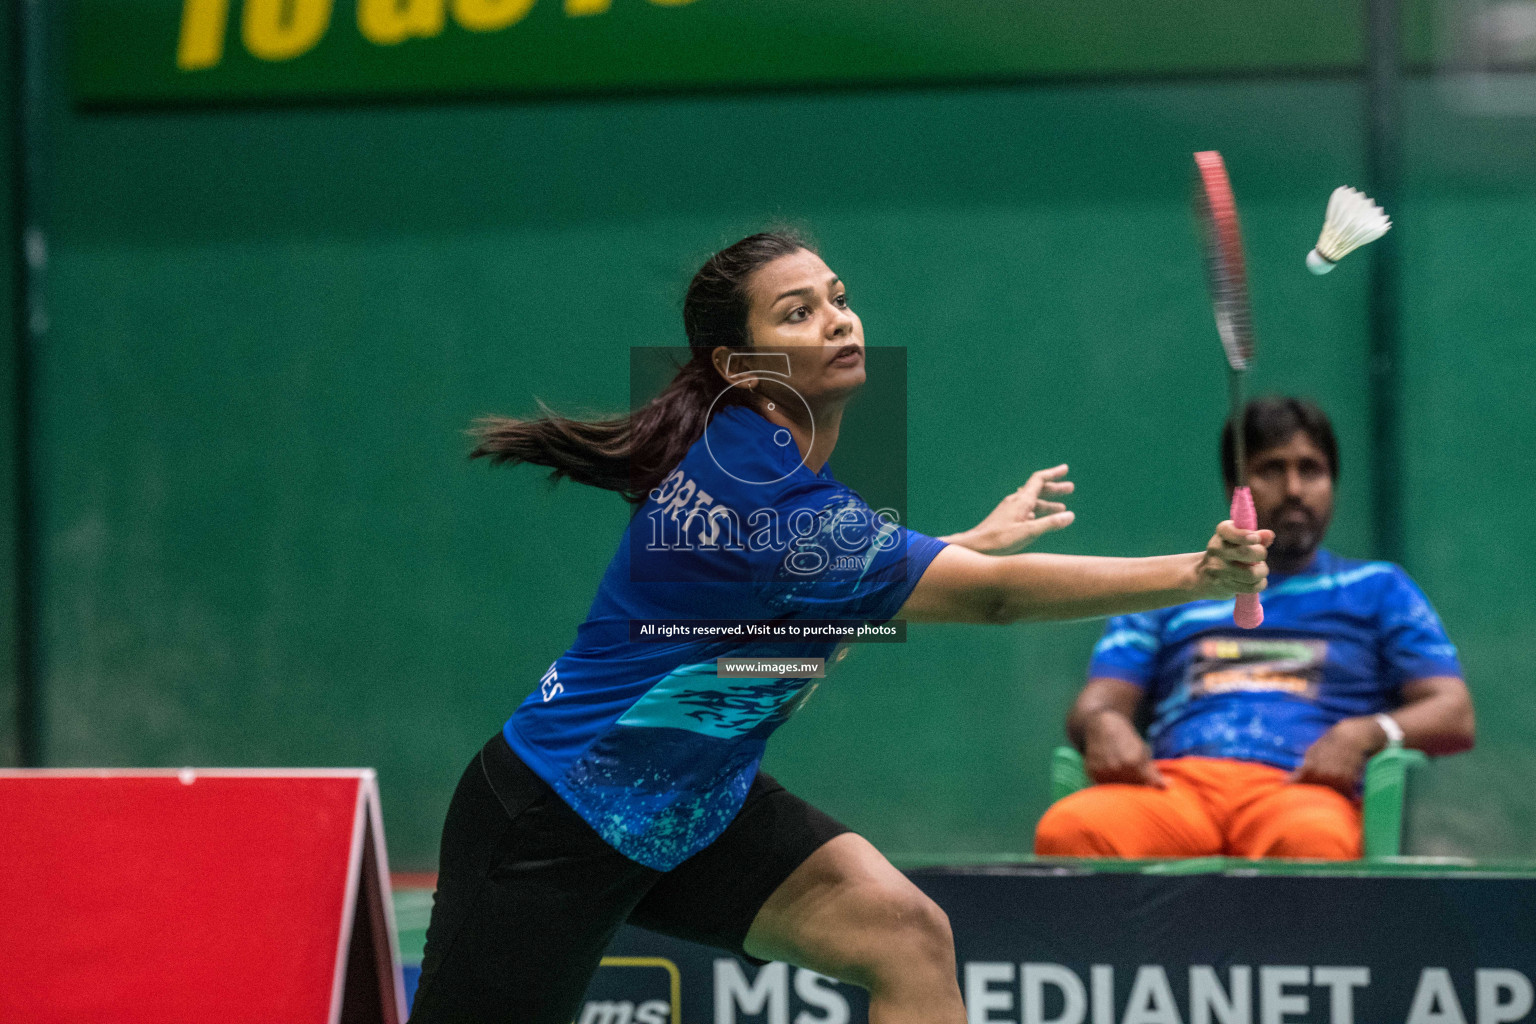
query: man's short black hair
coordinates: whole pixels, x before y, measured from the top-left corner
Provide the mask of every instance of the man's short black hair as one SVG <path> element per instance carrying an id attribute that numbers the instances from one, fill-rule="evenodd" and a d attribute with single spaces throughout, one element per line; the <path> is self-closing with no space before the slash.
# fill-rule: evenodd
<path id="1" fill-rule="evenodd" d="M 1304 433 L 1327 458 L 1331 479 L 1338 480 L 1340 468 L 1335 435 L 1327 415 L 1315 404 L 1308 400 L 1294 397 L 1264 397 L 1249 402 L 1244 411 L 1244 441 L 1247 458 L 1251 458 L 1260 451 L 1285 444 L 1298 432 Z M 1230 419 L 1224 427 L 1221 440 L 1221 460 L 1225 482 L 1229 488 L 1236 485 L 1237 476 L 1234 450 L 1233 425 Z"/>

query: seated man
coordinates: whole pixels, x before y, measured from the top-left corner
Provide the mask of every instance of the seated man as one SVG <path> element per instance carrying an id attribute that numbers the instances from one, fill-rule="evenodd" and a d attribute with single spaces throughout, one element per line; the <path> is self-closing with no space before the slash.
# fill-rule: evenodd
<path id="1" fill-rule="evenodd" d="M 1331 518 L 1339 464 L 1332 427 L 1323 412 L 1307 400 L 1272 398 L 1251 402 L 1244 414 L 1247 467 L 1260 527 L 1275 531 L 1262 626 L 1250 632 L 1234 625 L 1231 601 L 1202 601 L 1154 612 L 1112 618 L 1094 652 L 1087 683 L 1070 712 L 1066 728 L 1095 784 L 1054 804 L 1037 825 L 1036 852 L 1045 855 L 1145 858 L 1205 856 L 1353 859 L 1362 855 L 1358 788 L 1366 759 L 1394 740 L 1436 755 L 1466 750 L 1473 744 L 1474 714 L 1456 653 L 1431 605 L 1402 569 L 1393 564 L 1348 560 L 1319 547 Z M 1223 471 L 1230 491 L 1236 478 L 1230 423 L 1222 438 Z M 1147 746 L 1133 723 L 1141 712 L 1150 721 Z"/>

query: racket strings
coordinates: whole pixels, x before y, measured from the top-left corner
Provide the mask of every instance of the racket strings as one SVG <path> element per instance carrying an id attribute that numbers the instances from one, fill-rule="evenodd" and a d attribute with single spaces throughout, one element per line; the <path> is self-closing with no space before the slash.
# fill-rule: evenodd
<path id="1" fill-rule="evenodd" d="M 1254 345 L 1246 273 L 1241 236 L 1235 201 L 1223 161 L 1218 151 L 1195 153 L 1194 206 L 1201 226 L 1208 283 L 1212 296 L 1217 328 L 1230 367 L 1235 371 L 1245 371 L 1253 361 Z"/>

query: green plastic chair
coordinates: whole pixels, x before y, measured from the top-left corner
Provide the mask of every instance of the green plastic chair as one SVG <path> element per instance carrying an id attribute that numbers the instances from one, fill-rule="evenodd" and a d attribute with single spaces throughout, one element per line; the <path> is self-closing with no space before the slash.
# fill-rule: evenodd
<path id="1" fill-rule="evenodd" d="M 1366 765 L 1363 790 L 1363 844 L 1365 861 L 1400 856 L 1409 768 L 1427 763 L 1426 754 L 1394 744 L 1375 754 Z M 1070 746 L 1061 746 L 1053 749 L 1050 773 L 1051 798 L 1053 803 L 1090 785 L 1081 754 Z"/>

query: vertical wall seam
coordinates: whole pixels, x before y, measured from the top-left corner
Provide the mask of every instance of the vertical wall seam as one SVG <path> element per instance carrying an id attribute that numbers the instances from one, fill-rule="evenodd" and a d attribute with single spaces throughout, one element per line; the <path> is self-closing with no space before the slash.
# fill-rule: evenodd
<path id="1" fill-rule="evenodd" d="M 1367 297 L 1369 328 L 1368 364 L 1372 466 L 1372 525 L 1377 556 L 1399 563 L 1404 559 L 1401 404 L 1400 283 L 1401 270 L 1397 232 L 1390 232 L 1372 247 Z M 1398 0 L 1367 0 L 1366 168 L 1373 196 L 1389 212 L 1397 209 L 1401 199 L 1401 14 Z"/>
<path id="2" fill-rule="evenodd" d="M 40 0 L 20 0 L 15 4 L 12 45 L 13 177 L 12 181 L 14 221 L 12 244 L 16 288 L 13 319 L 13 340 L 16 527 L 14 541 L 15 672 L 18 757 L 23 767 L 43 764 L 42 721 L 36 606 L 36 564 L 32 379 L 33 345 L 47 327 L 47 315 L 43 300 L 42 276 L 46 260 L 46 239 L 38 225 L 37 162 L 42 121 L 42 76 L 44 72 L 41 25 L 44 14 Z"/>

